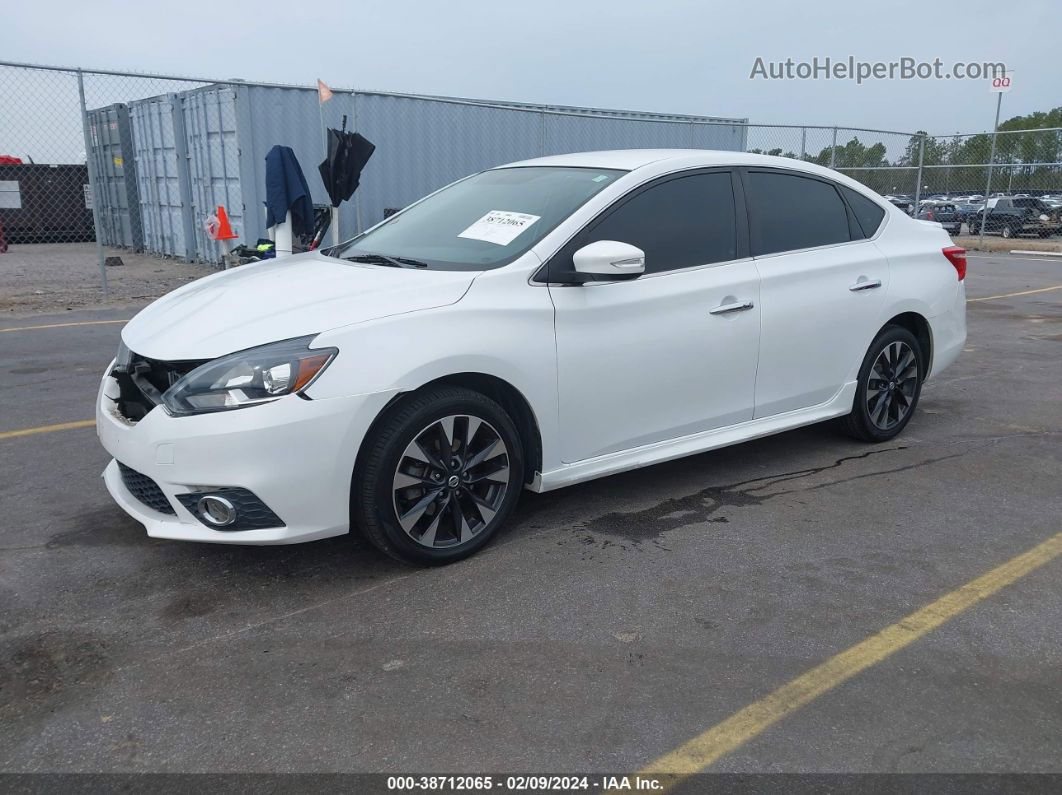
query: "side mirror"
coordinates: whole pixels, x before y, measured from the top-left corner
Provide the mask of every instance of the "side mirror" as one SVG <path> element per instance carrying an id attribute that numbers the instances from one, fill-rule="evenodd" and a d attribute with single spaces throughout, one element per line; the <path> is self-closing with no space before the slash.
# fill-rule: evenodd
<path id="1" fill-rule="evenodd" d="M 577 250 L 573 255 L 573 263 L 576 272 L 617 280 L 636 278 L 645 271 L 645 254 L 641 249 L 623 242 L 604 240 L 588 244 Z"/>

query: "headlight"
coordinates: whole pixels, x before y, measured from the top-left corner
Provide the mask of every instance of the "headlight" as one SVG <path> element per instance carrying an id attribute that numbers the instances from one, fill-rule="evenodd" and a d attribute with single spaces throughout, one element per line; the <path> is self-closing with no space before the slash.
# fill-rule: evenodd
<path id="1" fill-rule="evenodd" d="M 163 405 L 171 415 L 180 416 L 236 409 L 273 401 L 282 396 L 303 390 L 326 368 L 339 351 L 334 348 L 310 349 L 311 336 L 269 344 L 224 356 L 200 366 L 179 379 L 162 396 Z"/>
<path id="2" fill-rule="evenodd" d="M 120 372 L 128 372 L 132 361 L 132 354 L 129 348 L 125 345 L 124 341 L 120 340 L 118 350 L 115 359 L 115 371 Z"/>

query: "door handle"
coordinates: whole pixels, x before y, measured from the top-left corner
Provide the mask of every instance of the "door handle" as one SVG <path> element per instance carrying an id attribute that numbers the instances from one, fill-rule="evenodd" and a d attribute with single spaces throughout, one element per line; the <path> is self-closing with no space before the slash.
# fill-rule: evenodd
<path id="1" fill-rule="evenodd" d="M 748 310 L 753 308 L 754 304 L 751 300 L 746 302 L 738 302 L 720 305 L 708 311 L 712 315 L 717 315 Z"/>
<path id="2" fill-rule="evenodd" d="M 861 281 L 850 286 L 849 290 L 854 292 L 882 287 L 882 283 L 880 279 L 875 279 L 877 280 Z"/>

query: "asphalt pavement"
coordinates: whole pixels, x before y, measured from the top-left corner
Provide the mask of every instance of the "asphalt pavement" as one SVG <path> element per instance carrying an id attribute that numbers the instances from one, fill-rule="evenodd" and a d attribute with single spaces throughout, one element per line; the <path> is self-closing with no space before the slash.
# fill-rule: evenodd
<path id="1" fill-rule="evenodd" d="M 110 501 L 99 476 L 107 460 L 90 426 L 4 437 L 4 433 L 91 419 L 98 380 L 117 345 L 126 309 L 5 319 L 0 330 L 0 771 L 114 771 L 632 772 L 696 737 L 805 672 L 1062 531 L 1062 259 L 972 256 L 969 261 L 968 349 L 954 366 L 926 386 L 917 414 L 901 437 L 886 444 L 860 445 L 821 425 L 545 494 L 525 493 L 509 528 L 484 552 L 455 566 L 430 570 L 402 568 L 351 536 L 291 547 L 228 547 L 153 540 Z M 710 770 L 736 772 L 1062 772 L 1062 558 L 1054 558 L 945 621 L 938 628 L 804 703 L 715 761 Z"/>

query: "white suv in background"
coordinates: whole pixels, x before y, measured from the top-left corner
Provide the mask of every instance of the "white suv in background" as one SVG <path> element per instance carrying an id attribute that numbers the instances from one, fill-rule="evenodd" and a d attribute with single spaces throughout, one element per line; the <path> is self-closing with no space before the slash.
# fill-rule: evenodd
<path id="1" fill-rule="evenodd" d="M 876 443 L 896 436 L 913 416 L 922 383 L 953 362 L 965 343 L 965 255 L 938 226 L 915 221 L 863 186 L 839 173 L 800 161 L 742 153 L 683 150 L 628 150 L 547 157 L 493 169 L 459 180 L 336 248 L 224 271 L 178 289 L 140 312 L 122 331 L 122 347 L 102 378 L 96 427 L 113 460 L 103 474 L 113 498 L 156 538 L 245 544 L 289 543 L 339 535 L 356 526 L 381 550 L 407 562 L 444 564 L 480 549 L 510 515 L 522 488 L 544 491 L 834 418 L 858 438 Z"/>

